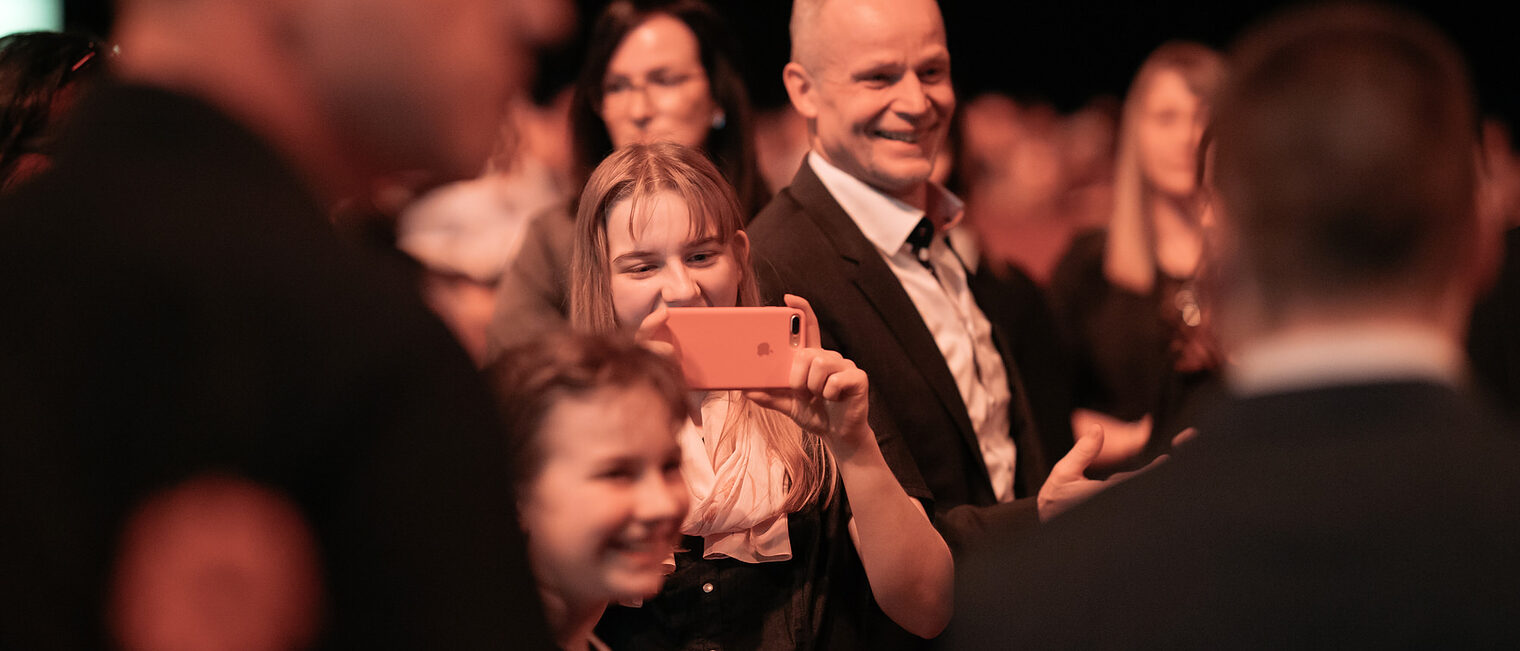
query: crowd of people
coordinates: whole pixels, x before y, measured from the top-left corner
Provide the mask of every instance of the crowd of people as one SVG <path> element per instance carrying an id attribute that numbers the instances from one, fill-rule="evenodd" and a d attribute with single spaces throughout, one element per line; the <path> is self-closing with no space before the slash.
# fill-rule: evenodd
<path id="1" fill-rule="evenodd" d="M 577 17 L 568 3 L 515 0 L 308 0 L 288 3 L 122 0 L 110 42 L 40 31 L 0 38 L 0 453 L 0 648 L 247 649 L 358 648 L 770 649 L 1388 647 L 1501 648 L 1520 644 L 1520 429 L 1520 275 L 1514 254 L 1520 171 L 1503 125 L 1479 120 L 1461 51 L 1419 16 L 1379 6 L 1301 8 L 1250 28 L 1226 54 L 1185 40 L 1163 43 L 1138 66 L 1126 98 L 1066 116 L 1001 97 L 957 98 L 945 25 L 936 0 L 793 0 L 784 111 L 756 112 L 738 70 L 732 27 L 703 0 L 614 0 L 590 20 L 585 58 L 570 88 L 531 98 L 532 52 L 569 34 Z M 674 308 L 787 306 L 800 316 L 786 385 L 693 389 L 669 336 Z"/>

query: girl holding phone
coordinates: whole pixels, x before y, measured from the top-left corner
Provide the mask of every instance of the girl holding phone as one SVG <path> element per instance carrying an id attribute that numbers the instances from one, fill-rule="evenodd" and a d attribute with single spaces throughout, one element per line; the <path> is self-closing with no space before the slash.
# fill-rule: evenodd
<path id="1" fill-rule="evenodd" d="M 681 457 L 675 434 L 685 421 L 686 390 L 670 361 L 623 338 L 559 333 L 510 350 L 487 371 L 498 399 L 503 420 L 509 427 L 508 457 L 517 480 L 519 517 L 527 536 L 530 562 L 549 623 L 561 648 L 576 651 L 607 648 L 591 632 L 609 603 L 647 598 L 661 589 L 687 508 L 687 492 L 680 473 Z"/>
<path id="2" fill-rule="evenodd" d="M 692 503 L 681 530 L 686 535 L 674 571 L 659 595 L 636 608 L 610 608 L 598 630 L 615 648 L 680 648 L 699 643 L 742 648 L 857 648 L 873 646 L 895 629 L 879 625 L 882 614 L 917 637 L 934 637 L 950 617 L 953 568 L 948 548 L 930 523 L 921 503 L 908 495 L 886 461 L 901 459 L 905 483 L 918 490 L 922 483 L 897 438 L 879 439 L 867 423 L 868 382 L 864 373 L 837 353 L 821 349 L 811 306 L 796 296 L 785 301 L 807 315 L 810 347 L 797 351 L 788 390 L 699 392 L 689 396 L 689 417 L 681 432 L 682 468 Z M 667 143 L 629 146 L 613 154 L 593 172 L 580 200 L 571 274 L 571 315 L 574 326 L 592 332 L 626 332 L 647 343 L 663 328 L 669 306 L 758 306 L 760 301 L 735 191 L 699 151 Z"/>

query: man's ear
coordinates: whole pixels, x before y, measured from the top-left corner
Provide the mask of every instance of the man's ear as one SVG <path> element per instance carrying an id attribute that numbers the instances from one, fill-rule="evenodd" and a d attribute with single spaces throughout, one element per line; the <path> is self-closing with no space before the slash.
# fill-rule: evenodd
<path id="1" fill-rule="evenodd" d="M 783 82 L 793 106 L 801 116 L 809 120 L 815 119 L 819 113 L 816 94 L 817 86 L 811 74 L 800 64 L 796 62 L 789 62 L 783 69 Z"/>

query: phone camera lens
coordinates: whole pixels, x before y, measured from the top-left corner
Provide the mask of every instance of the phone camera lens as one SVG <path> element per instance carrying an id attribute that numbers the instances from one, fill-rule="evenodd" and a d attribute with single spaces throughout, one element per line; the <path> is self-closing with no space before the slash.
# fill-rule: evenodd
<path id="1" fill-rule="evenodd" d="M 793 315 L 790 320 L 791 334 L 796 335 L 800 334 L 800 317 L 796 315 Z"/>

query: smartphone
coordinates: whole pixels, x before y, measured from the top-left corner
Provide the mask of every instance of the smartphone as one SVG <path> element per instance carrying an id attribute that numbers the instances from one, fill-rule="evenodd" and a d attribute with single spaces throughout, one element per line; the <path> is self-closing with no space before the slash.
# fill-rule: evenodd
<path id="1" fill-rule="evenodd" d="M 702 390 L 725 389 L 766 389 L 787 387 L 793 359 L 797 351 L 805 346 L 806 318 L 801 310 L 788 307 L 747 307 L 725 308 L 687 307 L 670 308 L 666 331 L 655 337 L 671 342 L 689 388 Z"/>

